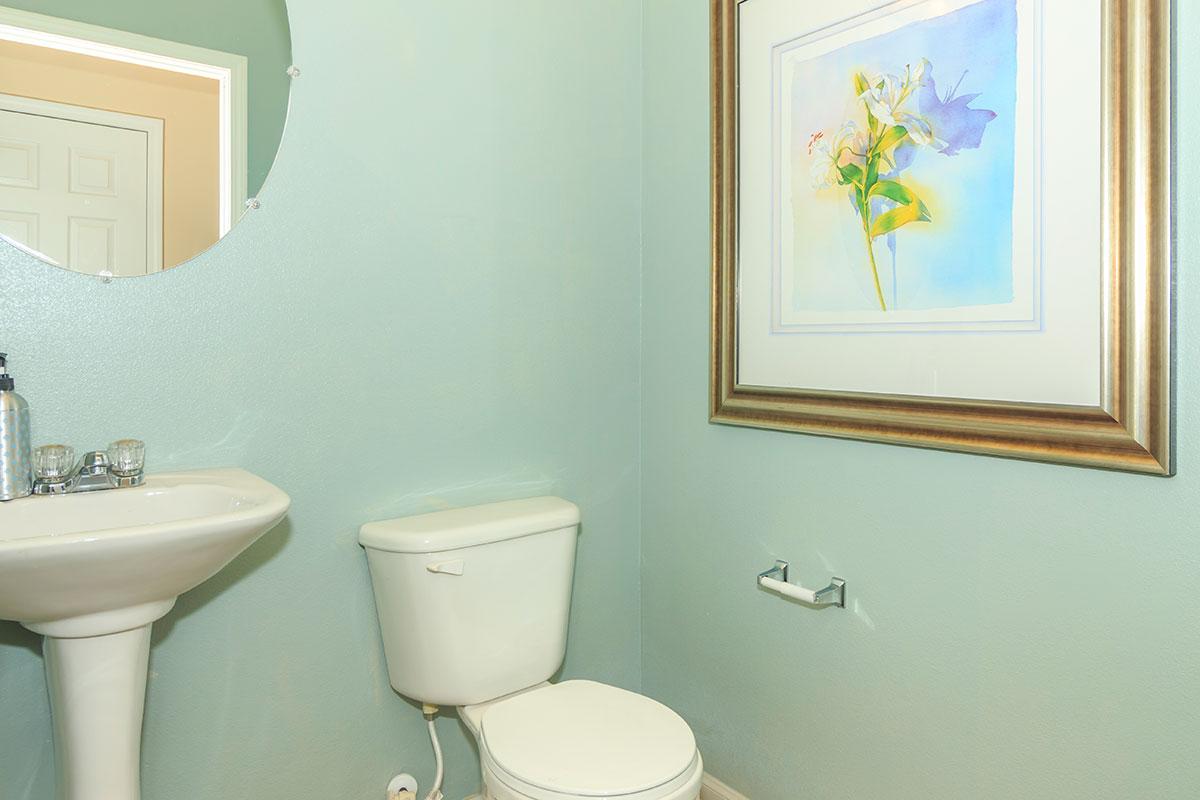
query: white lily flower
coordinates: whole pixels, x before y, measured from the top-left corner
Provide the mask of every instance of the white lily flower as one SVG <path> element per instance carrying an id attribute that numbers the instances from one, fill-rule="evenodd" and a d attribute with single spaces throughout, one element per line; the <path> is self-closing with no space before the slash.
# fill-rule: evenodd
<path id="1" fill-rule="evenodd" d="M 811 176 L 813 189 L 827 189 L 835 185 L 837 177 L 836 160 L 833 155 L 829 142 L 821 141 L 814 144 L 810 149 L 813 159 L 811 166 Z"/>
<path id="2" fill-rule="evenodd" d="M 899 110 L 895 115 L 896 124 L 903 126 L 907 130 L 909 135 L 916 144 L 922 146 L 932 146 L 938 141 L 934 135 L 931 123 L 923 116 Z"/>
<path id="3" fill-rule="evenodd" d="M 865 153 L 868 142 L 865 132 L 861 131 L 854 121 L 847 121 L 829 141 L 820 134 L 815 135 L 809 146 L 809 152 L 813 159 L 811 173 L 814 188 L 827 189 L 837 185 L 841 176 L 840 168 Z"/>
<path id="4" fill-rule="evenodd" d="M 886 75 L 881 78 L 873 80 L 869 88 L 860 95 L 860 99 L 864 102 L 872 115 L 889 126 L 899 124 L 895 121 L 894 114 L 905 99 L 904 93 L 905 85 L 896 75 Z"/>
<path id="5" fill-rule="evenodd" d="M 916 144 L 923 146 L 933 146 L 937 141 L 931 124 L 924 116 L 905 110 L 904 106 L 915 90 L 923 82 L 931 64 L 925 59 L 914 69 L 908 69 L 904 81 L 895 75 L 886 75 L 874 82 L 860 97 L 874 117 L 888 126 L 903 126 Z"/>

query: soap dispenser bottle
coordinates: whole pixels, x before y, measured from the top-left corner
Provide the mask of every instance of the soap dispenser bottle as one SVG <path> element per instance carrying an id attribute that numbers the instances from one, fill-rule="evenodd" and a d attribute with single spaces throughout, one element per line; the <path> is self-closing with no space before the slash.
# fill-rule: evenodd
<path id="1" fill-rule="evenodd" d="M 7 355 L 0 352 L 0 501 L 7 501 L 27 496 L 32 493 L 31 441 L 29 407 L 25 400 L 14 391 L 14 381 L 7 371 Z"/>

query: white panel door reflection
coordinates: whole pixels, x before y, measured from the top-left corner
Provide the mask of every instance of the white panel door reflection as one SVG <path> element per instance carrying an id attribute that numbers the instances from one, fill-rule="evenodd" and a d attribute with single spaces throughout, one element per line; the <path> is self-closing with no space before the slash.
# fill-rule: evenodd
<path id="1" fill-rule="evenodd" d="M 0 235 L 75 271 L 94 274 L 138 275 L 162 269 L 162 123 L 158 120 L 52 103 L 32 114 L 30 108 L 36 101 L 0 96 Z"/>

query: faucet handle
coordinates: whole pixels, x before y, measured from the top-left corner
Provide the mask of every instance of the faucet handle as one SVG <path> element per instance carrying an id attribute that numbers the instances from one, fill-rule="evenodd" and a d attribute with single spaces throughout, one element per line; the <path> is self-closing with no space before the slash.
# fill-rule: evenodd
<path id="1" fill-rule="evenodd" d="M 110 444 L 107 451 L 107 456 L 110 463 L 109 467 L 112 473 L 120 477 L 130 477 L 139 475 L 144 471 L 145 457 L 145 445 L 143 441 L 132 439 L 121 439 Z"/>
<path id="2" fill-rule="evenodd" d="M 70 478 L 74 465 L 74 451 L 70 446 L 59 444 L 51 444 L 36 448 L 33 454 L 33 462 L 35 477 L 38 481 L 48 484 L 59 484 L 64 483 Z"/>

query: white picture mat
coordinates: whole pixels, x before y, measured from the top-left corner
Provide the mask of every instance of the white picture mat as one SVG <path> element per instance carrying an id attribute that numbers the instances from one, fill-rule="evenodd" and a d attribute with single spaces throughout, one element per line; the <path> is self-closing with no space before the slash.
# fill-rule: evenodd
<path id="1" fill-rule="evenodd" d="M 1101 318 L 1101 24 L 1099 3 L 1092 0 L 1056 0 L 1042 10 L 1041 80 L 1042 217 L 1041 221 L 1042 323 L 1041 330 L 969 332 L 776 333 L 772 331 L 773 226 L 772 111 L 773 47 L 862 14 L 913 7 L 912 0 L 882 5 L 868 0 L 846 0 L 835 6 L 798 5 L 793 0 L 747 0 L 739 6 L 739 158 L 738 383 L 744 385 L 1096 406 L 1100 400 Z M 966 4 L 960 0 L 926 0 L 918 5 L 953 10 Z M 1038 5 L 1032 0 L 1018 0 L 1022 16 Z"/>

